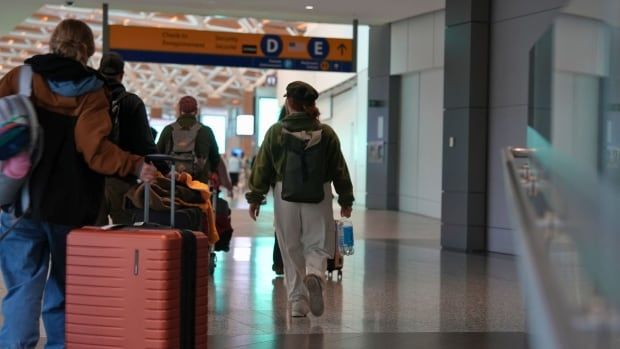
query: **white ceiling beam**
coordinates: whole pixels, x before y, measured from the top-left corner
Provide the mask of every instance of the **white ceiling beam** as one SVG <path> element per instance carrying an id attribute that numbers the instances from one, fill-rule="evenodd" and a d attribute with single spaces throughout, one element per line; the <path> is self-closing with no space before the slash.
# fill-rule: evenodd
<path id="1" fill-rule="evenodd" d="M 218 87 L 216 91 L 216 94 L 222 95 L 236 80 L 236 77 L 234 76 L 230 76 L 227 81 Z"/>
<path id="2" fill-rule="evenodd" d="M 194 95 L 200 100 L 206 102 L 207 98 L 220 98 L 223 102 L 243 98 L 244 92 L 264 83 L 266 76 L 273 73 L 256 69 L 202 66 L 174 65 L 164 65 L 128 62 L 125 70 L 126 76 L 125 83 L 128 88 L 145 99 L 150 104 L 156 104 L 164 107 L 174 105 L 179 97 L 186 94 Z M 0 62 L 3 66 L 2 72 L 20 64 L 28 56 L 48 51 L 49 37 L 59 21 L 65 18 L 75 18 L 87 21 L 93 30 L 98 48 L 101 42 L 101 25 L 102 13 L 101 9 L 86 9 L 74 7 L 54 6 L 45 6 L 7 35 L 0 39 Z M 289 32 L 298 34 L 296 24 L 276 21 L 272 21 L 270 25 L 264 27 L 263 22 L 253 18 L 225 19 L 208 16 L 177 15 L 175 22 L 171 20 L 175 15 L 150 12 L 112 11 L 110 13 L 110 22 L 131 24 L 204 30 L 216 30 L 230 32 L 264 33 L 266 28 L 289 28 Z M 89 62 L 97 67 L 101 57 L 99 50 Z M 11 45 L 8 44 L 9 38 L 13 40 Z"/>
<path id="3" fill-rule="evenodd" d="M 215 94 L 215 88 L 206 82 L 209 81 L 205 79 L 199 71 L 197 67 L 193 66 L 191 67 L 190 68 L 190 72 L 194 75 L 196 79 L 195 79 L 201 87 L 208 95 L 212 95 Z"/>

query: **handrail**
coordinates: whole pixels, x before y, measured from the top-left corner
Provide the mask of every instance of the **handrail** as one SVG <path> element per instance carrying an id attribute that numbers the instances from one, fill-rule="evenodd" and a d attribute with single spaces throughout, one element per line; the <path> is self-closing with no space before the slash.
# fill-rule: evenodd
<path id="1" fill-rule="evenodd" d="M 580 337 L 571 328 L 571 311 L 567 303 L 563 298 L 560 285 L 555 276 L 546 252 L 546 244 L 545 237 L 551 227 L 544 214 L 540 215 L 532 204 L 531 195 L 528 195 L 528 185 L 536 185 L 536 179 L 528 174 L 523 177 L 519 175 L 519 169 L 516 163 L 517 159 L 531 161 L 534 150 L 525 148 L 506 148 L 503 153 L 505 177 L 505 182 L 511 214 L 517 230 L 516 240 L 519 259 L 519 271 L 527 303 L 527 314 L 529 331 L 531 342 L 533 348 L 557 349 L 578 349 L 585 348 Z"/>

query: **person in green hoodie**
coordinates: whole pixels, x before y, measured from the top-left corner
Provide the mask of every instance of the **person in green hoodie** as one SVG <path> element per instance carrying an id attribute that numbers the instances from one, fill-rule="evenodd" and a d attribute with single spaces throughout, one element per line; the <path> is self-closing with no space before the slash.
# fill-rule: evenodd
<path id="1" fill-rule="evenodd" d="M 333 255 L 335 236 L 332 202 L 333 197 L 331 188 L 333 184 L 338 195 L 338 202 L 341 207 L 341 216 L 350 218 L 354 199 L 353 188 L 345 160 L 340 148 L 340 142 L 334 130 L 318 120 L 320 113 L 315 103 L 319 93 L 306 82 L 296 81 L 289 84 L 286 89 L 286 108 L 290 113 L 268 130 L 256 158 L 249 181 L 250 192 L 246 194 L 250 217 L 255 221 L 259 213 L 260 205 L 270 189 L 271 184 L 276 183 L 273 191 L 276 234 L 284 262 L 285 283 L 293 317 L 305 317 L 309 311 L 316 316 L 321 316 L 324 310 L 323 292 L 327 258 Z"/>
<path id="2" fill-rule="evenodd" d="M 160 153 L 169 154 L 181 157 L 186 157 L 189 161 L 177 163 L 177 170 L 180 172 L 187 172 L 191 174 L 193 178 L 204 183 L 208 183 L 210 175 L 218 173 L 218 166 L 221 159 L 217 143 L 212 129 L 199 121 L 199 109 L 197 100 L 191 96 L 184 96 L 179 101 L 176 108 L 177 116 L 177 120 L 164 128 L 157 143 L 157 147 Z"/>

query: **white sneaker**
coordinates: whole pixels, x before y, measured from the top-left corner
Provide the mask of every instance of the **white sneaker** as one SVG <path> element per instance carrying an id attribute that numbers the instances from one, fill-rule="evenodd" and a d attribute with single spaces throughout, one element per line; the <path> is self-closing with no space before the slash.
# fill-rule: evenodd
<path id="1" fill-rule="evenodd" d="M 291 306 L 291 316 L 294 317 L 306 317 L 306 316 L 309 311 L 308 306 L 306 301 L 294 301 Z"/>
<path id="2" fill-rule="evenodd" d="M 308 290 L 309 296 L 309 302 L 310 310 L 314 316 L 321 316 L 324 312 L 323 289 L 322 283 L 320 277 L 314 274 L 308 274 L 304 279 L 304 284 Z"/>

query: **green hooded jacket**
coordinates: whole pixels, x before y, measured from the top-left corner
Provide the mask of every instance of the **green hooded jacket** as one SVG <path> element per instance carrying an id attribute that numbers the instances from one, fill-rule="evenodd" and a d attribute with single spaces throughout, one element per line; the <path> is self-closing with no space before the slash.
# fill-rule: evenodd
<path id="1" fill-rule="evenodd" d="M 283 179 L 286 159 L 286 151 L 282 143 L 282 129 L 285 128 L 291 132 L 317 130 L 322 129 L 321 145 L 326 147 L 325 172 L 324 183 L 332 182 L 338 195 L 338 202 L 341 207 L 351 207 L 354 200 L 352 183 L 346 163 L 340 148 L 340 142 L 334 130 L 330 127 L 307 115 L 303 112 L 288 114 L 283 120 L 273 125 L 267 132 L 254 163 L 249 181 L 250 192 L 246 193 L 246 198 L 249 203 L 262 203 L 272 184 Z"/>
<path id="2" fill-rule="evenodd" d="M 195 174 L 197 180 L 208 183 L 210 173 L 216 173 L 220 159 L 219 149 L 213 132 L 210 127 L 202 125 L 196 137 L 195 146 L 196 155 L 206 159 L 205 167 L 199 173 Z M 172 123 L 164 128 L 157 143 L 158 152 L 166 154 L 171 154 L 173 147 L 173 132 Z M 182 115 L 175 122 L 184 128 L 189 128 L 198 122 L 195 115 Z"/>

